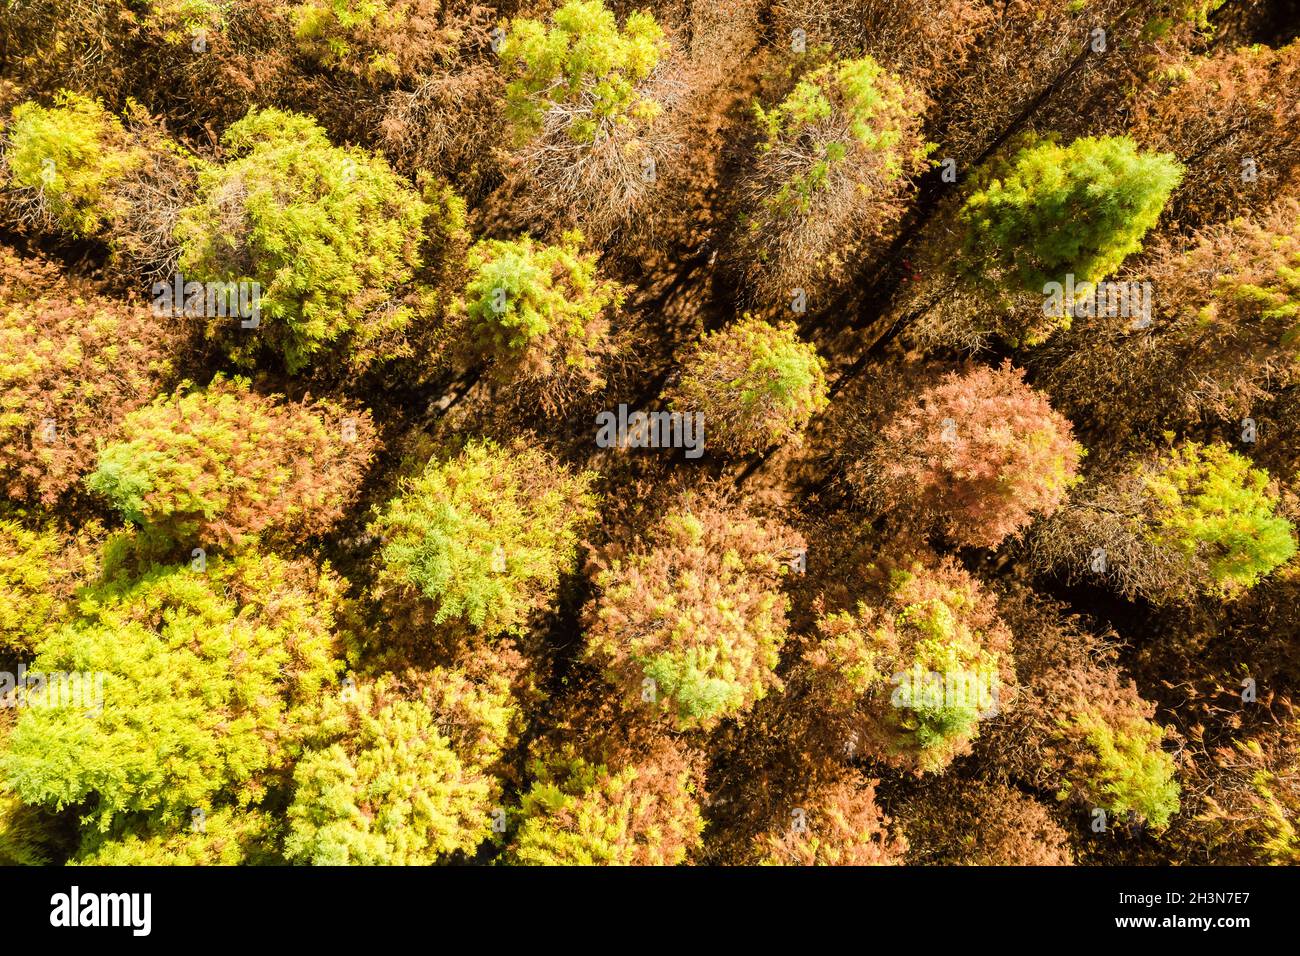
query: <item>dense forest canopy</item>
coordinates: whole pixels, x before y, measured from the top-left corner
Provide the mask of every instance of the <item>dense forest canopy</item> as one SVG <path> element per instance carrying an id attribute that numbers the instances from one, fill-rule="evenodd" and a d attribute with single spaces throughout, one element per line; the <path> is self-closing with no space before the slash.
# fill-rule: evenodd
<path id="1" fill-rule="evenodd" d="M 0 20 L 0 864 L 988 865 L 1300 863 L 1300 300 L 1300 14 L 1291 0 L 12 0 Z"/>

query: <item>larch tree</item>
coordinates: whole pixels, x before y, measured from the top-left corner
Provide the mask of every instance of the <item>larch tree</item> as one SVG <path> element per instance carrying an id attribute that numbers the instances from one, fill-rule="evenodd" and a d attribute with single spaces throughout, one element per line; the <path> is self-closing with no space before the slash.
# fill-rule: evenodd
<path id="1" fill-rule="evenodd" d="M 83 675 L 82 686 L 29 685 L 21 691 L 26 700 L 0 759 L 0 779 L 23 803 L 55 809 L 80 807 L 87 828 L 102 831 L 133 820 L 174 829 L 190 825 L 194 816 L 222 806 L 254 808 L 273 790 L 283 789 L 311 706 L 338 678 L 343 640 L 335 625 L 342 612 L 342 582 L 330 569 L 259 554 L 207 561 L 203 566 L 131 566 L 121 559 L 123 542 L 117 542 L 104 580 L 85 592 L 74 617 L 45 636 L 29 672 Z"/>
<path id="2" fill-rule="evenodd" d="M 982 721 L 996 714 L 1015 681 L 1011 655 L 1012 635 L 998 617 L 995 601 L 976 580 L 950 560 L 929 566 L 919 560 L 890 568 L 866 568 L 862 579 L 878 581 L 852 608 L 841 609 L 820 605 L 816 635 L 803 654 L 817 705 L 841 719 L 855 745 L 887 762 L 908 769 L 930 772 L 941 771 L 957 756 L 968 752 Z"/>
<path id="3" fill-rule="evenodd" d="M 1165 747 L 1180 743 L 1174 728 L 1155 722 L 1156 706 L 1145 699 L 1117 665 L 1118 646 L 1112 635 L 1098 635 L 1082 620 L 1062 615 L 1059 604 L 1023 589 L 1004 596 L 999 608 L 1016 638 L 1019 690 L 1014 704 L 993 725 L 980 750 L 1006 776 L 1042 790 L 1073 809 L 1088 811 L 1091 825 L 1109 828 L 1136 823 L 1161 832 L 1180 810 L 1180 789 L 1175 758 Z"/>
<path id="4" fill-rule="evenodd" d="M 61 92 L 49 108 L 31 100 L 15 107 L 6 130 L 3 157 L 9 180 L 17 189 L 28 216 L 39 223 L 82 237 L 96 236 L 127 211 L 114 190 L 115 183 L 145 162 L 144 150 L 134 142 L 120 120 L 106 110 L 100 102 L 71 92 Z"/>
<path id="5" fill-rule="evenodd" d="M 14 109 L 0 152 L 0 166 L 7 174 L 12 193 L 7 201 L 13 217 L 25 226 L 103 241 L 110 250 L 110 267 L 127 278 L 170 278 L 179 251 L 172 230 L 181 209 L 192 201 L 198 173 L 204 164 L 170 137 L 138 104 L 130 101 L 125 124 L 99 101 L 76 93 L 59 90 L 49 108 L 28 100 Z"/>
<path id="6" fill-rule="evenodd" d="M 980 158 L 996 148 L 1006 132 L 1024 125 L 1039 132 L 1056 131 L 1071 137 L 1096 132 L 1095 117 L 1113 118 L 1132 108 L 1133 95 L 1172 62 L 1205 45 L 1214 33 L 1208 18 L 1225 0 L 1014 0 L 985 10 L 978 26 L 978 49 L 937 100 L 942 110 L 936 118 L 937 139 L 945 143 L 961 177 Z"/>
<path id="7" fill-rule="evenodd" d="M 1252 215 L 1200 229 L 1188 240 L 1164 241 L 1128 275 L 1152 284 L 1151 315 L 1138 318 L 1101 314 L 1083 321 L 1033 361 L 1044 387 L 1067 408 L 1089 418 L 1112 436 L 1205 420 L 1242 420 L 1296 380 L 1300 357 L 1300 202 L 1285 198 Z"/>
<path id="8" fill-rule="evenodd" d="M 489 441 L 475 441 L 450 460 L 431 459 L 422 473 L 409 480 L 373 523 L 372 530 L 383 542 L 379 556 L 378 595 L 396 591 L 435 605 L 435 624 L 464 627 L 488 636 L 524 630 L 531 615 L 550 607 L 561 577 L 575 569 L 580 537 L 596 519 L 595 472 L 572 472 L 541 451 L 521 444 L 503 447 Z"/>
<path id="9" fill-rule="evenodd" d="M 906 833 L 909 865 L 977 866 L 1066 866 L 1075 864 L 1068 834 L 1045 804 L 1007 785 L 942 781 L 911 800 L 900 811 L 901 829 Z"/>
<path id="10" fill-rule="evenodd" d="M 1058 720 L 1058 730 L 1049 737 L 1052 754 L 1061 763 L 1062 782 L 1058 797 L 1104 809 L 1107 813 L 1149 824 L 1154 830 L 1163 830 L 1181 805 L 1173 758 L 1161 748 L 1165 738 L 1164 729 L 1151 720 L 1153 707 L 1142 710 L 1130 707 L 1100 705 L 1094 701 L 1079 701 L 1072 712 Z"/>
<path id="11" fill-rule="evenodd" d="M 1300 782 L 1295 771 L 1300 755 L 1300 722 L 1289 699 L 1281 698 L 1272 703 L 1273 720 L 1215 748 L 1200 770 L 1202 799 L 1195 815 L 1172 836 L 1189 849 L 1217 863 L 1236 865 L 1295 865 L 1300 862 L 1300 832 L 1295 825 L 1300 808 Z"/>
<path id="12" fill-rule="evenodd" d="M 372 83 L 381 84 L 409 78 L 428 71 L 435 65 L 438 55 L 454 45 L 456 36 L 453 28 L 444 26 L 440 18 L 444 6 L 441 0 L 306 0 L 292 6 L 289 11 L 298 48 L 304 55 L 329 68 L 360 76 Z"/>
<path id="13" fill-rule="evenodd" d="M 427 865 L 471 852 L 492 833 L 493 811 L 500 801 L 500 782 L 483 768 L 498 756 L 512 722 L 513 705 L 507 694 L 493 693 L 453 671 L 438 670 L 406 680 L 415 686 L 406 690 L 389 676 L 348 688 L 336 698 L 327 698 L 294 771 L 295 798 L 287 813 L 286 856 L 290 861 L 318 865 Z"/>
<path id="14" fill-rule="evenodd" d="M 1010 536 L 1020 534 L 1036 515 L 1050 515 L 1060 507 L 1069 488 L 1075 483 L 1083 450 L 1073 439 L 1070 423 L 1050 407 L 1045 396 L 1024 383 L 1024 373 L 1005 364 L 996 370 L 981 366 L 944 376 L 891 418 L 860 460 L 850 463 L 848 477 L 853 486 L 886 511 L 908 511 L 936 518 L 955 542 L 982 547 L 996 547 Z"/>
<path id="15" fill-rule="evenodd" d="M 1287 95 L 1300 81 L 1300 41 L 1277 49 L 1260 44 L 1227 51 L 1187 57 L 1168 66 L 1136 97 L 1132 129 L 1135 139 L 1150 149 L 1174 154 L 1188 169 L 1170 204 L 1171 218 L 1185 226 L 1206 225 L 1249 213 L 1280 195 L 1294 195 L 1300 184 L 1300 139 L 1296 135 L 1293 97 Z"/>
<path id="16" fill-rule="evenodd" d="M 698 785 L 699 771 L 688 754 L 664 737 L 653 747 L 640 755 L 619 754 L 614 763 L 589 759 L 570 746 L 557 746 L 536 754 L 530 763 L 531 784 L 523 794 L 517 812 L 517 826 L 505 853 L 513 865 L 580 866 L 605 865 L 637 866 L 681 864 L 699 845 L 704 823 L 700 813 Z"/>
<path id="17" fill-rule="evenodd" d="M 679 96 L 679 84 L 663 66 L 670 53 L 668 40 L 653 14 L 639 10 L 629 13 L 622 26 L 602 0 L 567 0 L 552 13 L 549 22 L 519 16 L 503 24 L 505 33 L 498 50 L 505 84 L 505 116 L 519 162 L 533 188 L 525 198 L 533 218 L 556 219 L 574 223 L 601 241 L 632 218 L 657 183 L 658 171 L 676 151 L 674 138 L 664 119 L 665 104 Z"/>
<path id="18" fill-rule="evenodd" d="M 945 242 L 932 244 L 933 270 L 947 288 L 934 294 L 915 332 L 922 342 L 977 345 L 994 335 L 1015 346 L 1039 344 L 1059 328 L 1069 327 L 1076 305 L 1119 268 L 1127 256 L 1141 249 L 1143 239 L 1158 220 L 1183 171 L 1172 155 L 1140 151 L 1131 139 L 1123 136 L 1081 137 L 1064 146 L 1048 138 L 1028 135 L 981 166 L 964 189 L 962 202 L 952 211 L 952 234 Z M 1059 304 L 1050 298 L 1055 287 Z"/>
<path id="19" fill-rule="evenodd" d="M 383 158 L 354 147 L 335 147 L 312 117 L 272 109 L 254 110 L 225 130 L 222 141 L 229 158 L 201 174 L 197 202 L 183 210 L 175 231 L 181 246 L 179 269 L 185 279 L 256 287 L 256 316 L 215 318 L 204 326 L 240 362 L 251 363 L 263 347 L 278 355 L 289 372 L 296 372 L 330 355 L 357 369 L 405 353 L 404 335 L 419 308 L 409 302 L 409 284 L 420 265 L 426 219 L 436 212 L 413 187 L 394 174 Z"/>
<path id="20" fill-rule="evenodd" d="M 785 442 L 798 444 L 809 421 L 829 403 L 825 365 L 813 345 L 800 339 L 793 324 L 772 325 L 748 314 L 739 321 L 700 338 L 682 358 L 679 378 L 665 389 L 665 396 L 674 412 L 703 414 L 706 447 L 715 447 L 725 454 L 743 455 Z"/>
<path id="21" fill-rule="evenodd" d="M 828 45 L 840 56 L 867 53 L 888 70 L 922 84 L 928 90 L 938 91 L 950 83 L 970 61 L 981 33 L 995 15 L 993 10 L 970 0 L 836 0 L 778 0 L 771 6 L 777 38 L 793 48 L 798 40 L 806 50 Z"/>
<path id="22" fill-rule="evenodd" d="M 0 247 L 0 452 L 0 476 L 6 496 L 17 502 L 53 505 L 74 488 L 96 460 L 99 446 L 112 435 L 123 417 L 148 402 L 174 379 L 174 355 L 183 340 L 174 328 L 156 319 L 144 305 L 109 299 L 88 283 L 62 277 L 52 263 L 20 257 L 8 248 Z"/>
<path id="23" fill-rule="evenodd" d="M 833 62 L 804 74 L 783 101 L 769 108 L 754 106 L 760 137 L 753 167 L 743 181 L 740 222 L 727 252 L 751 296 L 761 304 L 788 303 L 800 294 L 816 300 L 815 286 L 842 277 L 850 264 L 840 261 L 848 239 L 881 234 L 901 213 L 912 179 L 925 169 L 931 148 L 920 135 L 925 98 L 869 57 Z"/>
<path id="24" fill-rule="evenodd" d="M 466 265 L 469 275 L 462 297 L 452 305 L 453 320 L 463 323 L 464 346 L 472 356 L 488 360 L 494 381 L 525 399 L 539 402 L 553 410 L 601 388 L 611 348 L 609 341 L 610 316 L 623 302 L 624 290 L 617 284 L 600 278 L 594 255 L 582 252 L 582 233 L 568 232 L 558 245 L 544 245 L 526 237 L 517 241 L 482 240 L 469 250 Z"/>
<path id="25" fill-rule="evenodd" d="M 812 787 L 806 795 L 773 830 L 757 838 L 757 852 L 763 864 L 786 866 L 873 866 L 902 864 L 907 845 L 891 825 L 892 821 L 877 807 L 874 784 L 849 778 Z"/>
<path id="26" fill-rule="evenodd" d="M 1075 578 L 1093 575 L 1111 583 L 1125 597 L 1140 595 L 1156 602 L 1188 602 L 1200 596 L 1223 600 L 1235 598 L 1292 558 L 1297 549 L 1294 526 L 1279 506 L 1278 494 L 1267 472 L 1252 466 L 1251 461 L 1220 443 L 1183 442 L 1155 455 L 1130 460 L 1086 483 L 1059 512 L 1036 529 L 1031 545 L 1038 560 Z"/>
<path id="27" fill-rule="evenodd" d="M 120 423 L 116 440 L 104 446 L 96 469 L 84 481 L 90 490 L 104 497 L 125 518 L 160 543 L 241 547 L 263 537 L 295 542 L 325 532 L 347 513 L 378 443 L 369 413 L 349 410 L 332 402 L 292 403 L 252 392 L 246 380 L 217 378 L 206 389 L 184 390 L 130 413 Z"/>
<path id="28" fill-rule="evenodd" d="M 779 523 L 762 521 L 706 496 L 690 496 L 676 503 L 633 541 L 616 541 L 593 558 L 592 577 L 598 594 L 585 610 L 587 657 L 598 664 L 628 702 L 641 702 L 682 729 L 710 728 L 727 715 L 742 713 L 780 684 L 775 671 L 786 635 L 787 602 L 780 583 L 804 545 L 802 538 Z"/>

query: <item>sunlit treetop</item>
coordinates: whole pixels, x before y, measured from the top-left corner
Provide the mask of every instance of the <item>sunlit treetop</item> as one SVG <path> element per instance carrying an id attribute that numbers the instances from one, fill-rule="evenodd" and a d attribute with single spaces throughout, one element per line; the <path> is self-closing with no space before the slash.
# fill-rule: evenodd
<path id="1" fill-rule="evenodd" d="M 0 778 L 23 802 L 54 809 L 84 804 L 90 819 L 103 828 L 134 818 L 172 827 L 190 819 L 192 810 L 226 804 L 252 807 L 283 782 L 312 706 L 338 676 L 343 641 L 335 622 L 343 613 L 342 582 L 332 571 L 267 555 L 245 554 L 234 560 L 212 559 L 200 565 L 132 566 L 121 557 L 130 542 L 113 542 L 104 580 L 80 593 L 75 617 L 48 633 L 28 671 L 93 675 L 56 693 L 39 689 L 19 716 L 0 759 Z"/>
<path id="2" fill-rule="evenodd" d="M 681 729 L 707 729 L 726 716 L 743 712 L 780 684 L 775 672 L 786 633 L 786 599 L 779 587 L 793 557 L 803 546 L 802 538 L 777 522 L 763 522 L 732 508 L 705 501 L 687 501 L 670 511 L 629 549 L 613 548 L 597 559 L 595 582 L 599 594 L 587 610 L 587 655 L 600 664 L 628 702 L 640 701 L 667 716 Z"/>
<path id="3" fill-rule="evenodd" d="M 30 528 L 16 520 L 0 519 L 0 652 L 28 654 L 35 650 L 46 630 L 64 617 L 69 609 L 66 604 L 76 588 L 89 580 L 97 563 L 91 543 L 98 530 L 95 523 L 83 528 L 74 540 L 67 540 L 53 529 Z"/>
<path id="4" fill-rule="evenodd" d="M 326 531 L 347 511 L 377 444 L 369 413 L 352 411 L 326 401 L 305 405 L 252 393 L 247 380 L 218 378 L 207 388 L 164 396 L 125 417 L 117 440 L 103 447 L 97 469 L 86 478 L 87 487 L 107 499 L 124 517 L 160 542 L 216 546 L 244 546 L 262 536 L 296 541 Z"/>
<path id="5" fill-rule="evenodd" d="M 674 411 L 703 413 L 706 446 L 730 454 L 746 454 L 788 441 L 798 444 L 811 418 L 827 406 L 829 386 L 825 374 L 825 363 L 812 344 L 801 340 L 793 323 L 774 325 L 748 315 L 724 328 L 704 335 L 683 355 L 680 379 L 665 391 Z"/>
<path id="6" fill-rule="evenodd" d="M 467 854 L 490 834 L 499 785 L 480 768 L 464 761 L 440 726 L 440 717 L 422 700 L 403 695 L 390 679 L 382 678 L 373 684 L 366 682 L 325 700 L 319 719 L 309 733 L 307 746 L 294 771 L 295 796 L 287 814 L 286 856 L 293 862 L 321 865 L 429 865 L 459 851 Z"/>
<path id="7" fill-rule="evenodd" d="M 595 520 L 597 499 L 592 490 L 595 472 L 572 473 L 542 451 L 520 444 L 504 447 L 484 441 L 470 443 L 451 460 L 431 459 L 423 473 L 406 482 L 401 495 L 389 502 L 371 529 L 382 538 L 380 588 L 399 589 L 434 604 L 437 624 L 466 626 L 485 635 L 522 632 L 531 614 L 549 606 L 562 576 L 575 568 L 579 537 Z"/>
<path id="8" fill-rule="evenodd" d="M 121 122 L 94 99 L 63 90 L 48 108 L 31 100 L 16 107 L 6 132 L 4 159 L 12 185 L 38 194 L 40 208 L 61 228 L 79 237 L 94 236 L 126 212 L 111 187 L 115 181 L 147 161 L 147 152 L 132 140 Z"/>
<path id="9" fill-rule="evenodd" d="M 599 0 L 569 0 L 553 14 L 549 25 L 527 17 L 509 20 L 499 53 L 506 79 L 507 116 L 519 138 L 527 139 L 541 130 L 549 110 L 568 116 L 568 135 L 576 142 L 591 142 L 609 125 L 651 121 L 660 111 L 660 105 L 640 92 L 637 87 L 652 73 L 667 50 L 667 41 L 653 14 L 642 11 L 631 12 L 621 29 L 614 14 Z"/>
<path id="10" fill-rule="evenodd" d="M 1033 143 L 982 170 L 958 216 L 963 235 L 960 269 L 1006 291 L 1040 293 L 1048 282 L 1065 283 L 1068 274 L 1076 284 L 1095 283 L 1111 275 L 1130 254 L 1140 249 L 1144 235 L 1153 227 L 1184 171 L 1172 155 L 1141 152 L 1128 137 L 1082 137 L 1065 146 L 1049 141 Z"/>
<path id="11" fill-rule="evenodd" d="M 1191 441 L 1171 448 L 1143 473 L 1143 485 L 1149 508 L 1149 522 L 1143 532 L 1157 546 L 1173 549 L 1194 561 L 1203 562 L 1208 572 L 1204 590 L 1230 597 L 1249 587 L 1294 556 L 1298 548 L 1292 523 L 1279 512 L 1277 494 L 1270 489 L 1270 476 L 1221 443 L 1203 445 Z"/>
<path id="12" fill-rule="evenodd" d="M 211 321 L 204 330 L 222 342 L 237 360 L 250 365 L 264 346 L 280 354 L 288 371 L 297 372 L 337 346 L 350 364 L 358 368 L 404 353 L 403 332 L 413 318 L 412 307 L 405 303 L 402 289 L 420 265 L 426 218 L 454 214 L 452 209 L 436 211 L 380 157 L 356 147 L 336 147 L 312 117 L 272 109 L 254 110 L 228 128 L 221 139 L 230 159 L 200 175 L 198 202 L 184 209 L 174 231 L 181 246 L 180 271 L 188 281 L 258 283 L 258 325 L 254 328 L 237 321 Z"/>
<path id="13" fill-rule="evenodd" d="M 507 850 L 509 862 L 518 865 L 678 865 L 699 845 L 703 824 L 691 766 L 674 747 L 664 744 L 637 760 L 619 768 L 593 763 L 564 749 L 535 758 L 529 766 L 534 782 L 523 796 L 518 812 L 519 825 Z"/>
<path id="14" fill-rule="evenodd" d="M 1160 726 L 1139 715 L 1118 716 L 1084 706 L 1079 712 L 1060 721 L 1062 739 L 1078 741 L 1075 762 L 1058 797 L 1062 798 L 1074 794 L 1124 819 L 1129 816 L 1148 823 L 1155 831 L 1163 830 L 1180 806 L 1180 787 L 1176 779 L 1174 758 L 1161 748 L 1164 734 Z"/>
<path id="15" fill-rule="evenodd" d="M 933 568 L 918 563 L 891 571 L 883 600 L 861 601 L 853 611 L 824 611 L 818 620 L 819 639 L 808 652 L 814 683 L 829 705 L 852 713 L 862 741 L 890 762 L 927 771 L 937 771 L 968 750 L 982 719 L 995 714 L 1004 691 L 1013 681 L 1010 632 L 997 616 L 995 603 L 974 578 L 950 561 Z"/>
<path id="16" fill-rule="evenodd" d="M 934 148 L 914 138 L 912 126 L 924 103 L 920 96 L 869 57 L 827 64 L 801 78 L 791 93 L 779 104 L 767 110 L 757 103 L 755 109 L 763 139 L 758 149 L 800 155 L 802 144 L 812 144 L 814 152 L 796 164 L 788 181 L 767 201 L 774 212 L 793 211 L 809 213 L 815 193 L 824 188 L 833 167 L 847 158 L 874 153 L 879 167 L 876 173 L 883 182 L 890 182 L 909 172 Z M 873 183 L 863 175 L 860 189 L 869 191 Z"/>
<path id="17" fill-rule="evenodd" d="M 471 350 L 492 360 L 495 377 L 515 387 L 529 390 L 549 407 L 561 406 L 572 394 L 587 393 L 603 386 L 610 314 L 623 302 L 624 289 L 598 275 L 595 255 L 583 252 L 581 232 L 566 233 L 559 244 L 541 244 L 527 237 L 514 241 L 484 240 L 471 247 L 466 258 L 469 277 L 462 299 L 453 305 L 453 312 L 465 316 Z"/>
<path id="18" fill-rule="evenodd" d="M 301 51 L 324 65 L 354 73 L 375 81 L 399 78 L 422 67 L 428 67 L 436 51 L 451 45 L 452 35 L 439 29 L 440 0 L 306 0 L 291 8 L 295 36 Z"/>

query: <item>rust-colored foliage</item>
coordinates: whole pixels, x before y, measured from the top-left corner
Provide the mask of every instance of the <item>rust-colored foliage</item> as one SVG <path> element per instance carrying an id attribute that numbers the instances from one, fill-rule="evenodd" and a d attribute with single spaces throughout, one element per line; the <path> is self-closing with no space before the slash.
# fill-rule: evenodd
<path id="1" fill-rule="evenodd" d="M 1150 282 L 1151 316 L 1100 316 L 1082 321 L 1034 360 L 1044 388 L 1068 410 L 1082 414 L 1116 438 L 1132 432 L 1201 419 L 1242 418 L 1293 382 L 1300 361 L 1300 202 L 1284 198 L 1253 215 L 1203 228 L 1186 241 L 1165 241 L 1126 275 L 1130 282 Z"/>
<path id="2" fill-rule="evenodd" d="M 208 388 L 165 396 L 123 418 L 116 440 L 102 449 L 97 470 L 86 479 L 89 487 L 109 500 L 128 519 L 162 542 L 243 546 L 263 535 L 296 542 L 328 530 L 348 511 L 377 443 L 369 413 L 350 410 L 334 402 L 292 403 L 252 392 L 246 380 L 216 378 Z"/>
<path id="3" fill-rule="evenodd" d="M 1107 826 L 1144 822 L 1161 831 L 1178 808 L 1179 785 L 1173 779 L 1175 764 L 1163 745 L 1178 742 L 1177 733 L 1154 722 L 1156 706 L 1143 698 L 1133 682 L 1125 678 L 1116 663 L 1117 648 L 1111 639 L 1097 636 L 1075 618 L 1061 617 L 1059 606 L 1021 590 L 1008 595 L 1001 608 L 1016 636 L 1019 689 L 1014 703 L 992 727 L 980 750 L 993 757 L 1007 778 L 1026 782 L 1078 807 L 1107 813 Z"/>
<path id="4" fill-rule="evenodd" d="M 172 376 L 172 357 L 181 342 L 174 323 L 152 315 L 146 306 L 108 299 L 86 283 L 64 278 L 55 266 L 38 259 L 24 259 L 8 248 L 0 247 L 0 448 L 0 480 L 9 499 L 52 505 L 94 465 L 98 446 L 109 438 L 123 417 L 150 400 Z"/>
<path id="5" fill-rule="evenodd" d="M 709 728 L 725 716 L 743 712 L 779 684 L 775 670 L 786 635 L 786 599 L 779 588 L 791 560 L 805 546 L 802 538 L 779 523 L 755 519 L 739 508 L 708 497 L 686 497 L 642 529 L 638 538 L 612 545 L 593 559 L 592 575 L 599 594 L 586 610 L 587 655 L 601 664 L 627 700 L 640 700 L 671 718 L 680 728 Z"/>
<path id="6" fill-rule="evenodd" d="M 1173 153 L 1188 165 L 1188 172 L 1171 202 L 1170 217 L 1184 226 L 1215 222 L 1246 212 L 1300 185 L 1300 118 L 1295 109 L 1295 90 L 1300 87 L 1300 41 L 1277 50 L 1261 45 L 1183 59 L 1166 68 L 1135 102 L 1133 132 L 1145 146 Z"/>
<path id="7" fill-rule="evenodd" d="M 1072 865 L 1074 861 L 1066 832 L 1041 802 L 1011 787 L 996 784 L 956 783 L 931 787 L 904 808 L 900 817 L 908 841 L 908 863 L 926 865 L 999 866 L 1049 866 Z"/>
<path id="8" fill-rule="evenodd" d="M 869 866 L 902 864 L 907 842 L 890 829 L 890 821 L 876 805 L 874 784 L 849 778 L 817 788 L 808 793 L 804 805 L 792 808 L 787 819 L 779 823 L 775 831 L 760 838 L 758 848 L 765 862 L 772 865 L 825 866 Z"/>
<path id="9" fill-rule="evenodd" d="M 585 756 L 571 744 L 545 749 L 529 764 L 534 782 L 523 795 L 518 813 L 520 823 L 507 850 L 509 861 L 518 865 L 673 865 L 681 863 L 699 846 L 703 823 L 698 809 L 697 779 L 699 771 L 698 760 L 668 737 L 661 737 L 647 750 Z"/>
<path id="10" fill-rule="evenodd" d="M 1202 853 L 1212 863 L 1244 865 L 1295 865 L 1300 863 L 1300 833 L 1296 832 L 1300 815 L 1300 727 L 1295 710 L 1288 698 L 1275 701 L 1270 721 L 1258 731 L 1216 748 L 1202 771 L 1208 778 L 1199 813 L 1186 824 L 1186 832 L 1177 835 L 1193 852 Z"/>
<path id="11" fill-rule="evenodd" d="M 1073 441 L 1070 423 L 1051 408 L 1045 396 L 1025 384 L 1022 372 L 1007 364 L 998 369 L 977 367 L 963 373 L 953 372 L 921 393 L 915 402 L 886 424 L 879 440 L 861 462 L 850 468 L 849 480 L 885 509 L 907 509 L 937 517 L 955 542 L 993 548 L 1024 529 L 1036 514 L 1050 515 L 1059 507 L 1075 478 L 1083 450 Z"/>
<path id="12" fill-rule="evenodd" d="M 852 610 L 819 607 L 818 636 L 805 653 L 815 700 L 826 710 L 844 718 L 854 744 L 892 764 L 921 771 L 937 771 L 968 750 L 982 720 L 996 713 L 1014 683 L 1010 632 L 997 616 L 996 603 L 978 582 L 951 560 L 928 564 L 919 560 L 892 566 L 873 566 L 862 569 L 864 586 Z"/>
<path id="13" fill-rule="evenodd" d="M 829 43 L 842 55 L 865 51 L 888 68 L 933 90 L 947 85 L 968 61 L 983 30 L 994 15 L 993 7 L 969 0 L 785 0 L 772 4 L 778 41 L 793 46 L 795 29 L 804 31 L 803 44 L 809 48 Z"/>
<path id="14" fill-rule="evenodd" d="M 1007 865 L 1300 864 L 1296 681 L 1300 679 L 1300 375 L 1300 50 L 1289 0 L 9 0 L 0 19 L 0 219 L 12 248 L 0 254 L 0 864 Z M 104 671 L 104 707 L 91 718 L 13 681 L 25 672 Z M 166 314 L 155 284 L 178 273 L 209 288 Z"/>

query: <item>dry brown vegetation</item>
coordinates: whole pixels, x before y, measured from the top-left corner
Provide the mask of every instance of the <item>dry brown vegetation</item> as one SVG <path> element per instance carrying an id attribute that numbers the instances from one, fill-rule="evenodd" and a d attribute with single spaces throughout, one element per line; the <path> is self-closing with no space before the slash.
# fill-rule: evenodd
<path id="1" fill-rule="evenodd" d="M 119 0 L 21 0 L 0 23 L 0 669 L 33 655 L 59 667 L 85 646 L 113 660 L 125 625 L 169 688 L 164 698 L 131 697 L 143 723 L 228 690 L 223 628 L 250 625 L 243 667 L 294 674 L 292 705 L 271 692 L 248 704 L 256 734 L 204 726 L 233 755 L 216 771 L 177 755 L 174 772 L 209 805 L 213 839 L 194 837 L 175 807 L 151 814 L 132 790 L 84 773 L 56 730 L 25 714 L 0 716 L 0 861 L 409 862 L 376 808 L 428 787 L 419 862 L 542 864 L 1002 865 L 1296 863 L 1299 490 L 1297 40 L 1281 3 L 1144 0 L 661 0 L 403 0 L 346 29 L 328 18 L 339 4 L 231 0 L 206 27 Z M 61 90 L 95 101 L 114 122 L 101 148 L 132 160 L 75 199 L 89 229 L 70 230 L 42 186 L 14 181 L 14 116 L 26 102 L 57 110 Z M 258 330 L 207 327 L 149 308 L 152 283 L 175 275 L 182 221 L 214 275 L 273 286 Z M 1039 286 L 1080 263 L 1153 290 L 1151 324 L 1113 315 L 1048 316 Z M 617 410 L 703 415 L 705 452 L 596 440 L 595 414 Z M 604 43 L 616 68 L 502 57 L 503 36 L 553 28 L 566 10 Z M 224 135 L 251 112 L 320 126 L 262 166 Z M 356 853 L 311 842 L 334 783 L 357 828 Z M 925 680 L 978 675 L 997 688 L 994 708 L 924 697 Z M 93 744 L 142 780 L 158 768 L 110 720 Z M 260 196 L 208 192 L 234 172 L 270 183 Z M 115 829 L 91 834 L 87 808 L 104 803 Z M 376 786 L 385 753 L 418 756 Z M 1125 230 L 1129 199 L 1152 214 L 1135 236 Z M 212 544 L 211 569 L 190 566 L 189 547 Z M 1168 195 L 1138 174 L 1159 166 Z M 314 582 L 284 594 L 282 575 Z"/>

